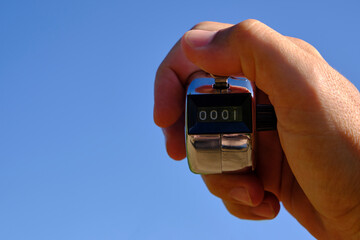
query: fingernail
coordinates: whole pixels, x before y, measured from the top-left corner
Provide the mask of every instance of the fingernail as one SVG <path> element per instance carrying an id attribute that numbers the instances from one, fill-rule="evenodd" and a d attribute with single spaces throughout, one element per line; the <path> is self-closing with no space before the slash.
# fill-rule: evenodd
<path id="1" fill-rule="evenodd" d="M 257 215 L 257 216 L 269 219 L 271 219 L 275 217 L 275 213 L 272 207 L 269 203 L 263 202 L 265 203 L 263 203 L 256 207 L 251 210 L 253 214 Z"/>
<path id="2" fill-rule="evenodd" d="M 206 45 L 211 42 L 217 32 L 213 31 L 195 30 L 189 30 L 185 35 L 185 41 L 191 46 L 195 48 L 202 47 Z"/>
<path id="3" fill-rule="evenodd" d="M 252 205 L 252 203 L 249 192 L 248 191 L 246 188 L 235 188 L 230 191 L 230 196 L 235 200 L 244 204 L 248 205 Z"/>

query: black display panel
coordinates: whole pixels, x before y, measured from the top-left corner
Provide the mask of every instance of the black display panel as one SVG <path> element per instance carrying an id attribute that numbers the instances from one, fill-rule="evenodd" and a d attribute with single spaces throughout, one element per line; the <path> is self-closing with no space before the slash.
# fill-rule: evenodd
<path id="1" fill-rule="evenodd" d="M 252 103 L 251 101 L 252 97 L 250 93 L 240 93 L 236 94 L 209 94 L 187 95 L 187 114 L 188 134 L 204 134 L 227 133 L 252 133 Z"/>

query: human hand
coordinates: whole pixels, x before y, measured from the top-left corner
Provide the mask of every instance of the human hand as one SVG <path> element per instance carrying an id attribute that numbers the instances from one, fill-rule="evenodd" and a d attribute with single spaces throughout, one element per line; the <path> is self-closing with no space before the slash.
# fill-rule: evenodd
<path id="1" fill-rule="evenodd" d="M 317 238 L 326 239 L 360 239 L 360 94 L 356 88 L 345 78 L 331 67 L 311 45 L 299 39 L 283 36 L 260 22 L 253 20 L 248 20 L 235 25 L 207 22 L 199 24 L 186 34 L 173 48 L 158 69 L 155 85 L 154 121 L 164 132 L 168 154 L 175 159 L 185 158 L 184 119 L 185 95 L 187 80 L 192 73 L 201 70 L 217 75 L 229 76 L 242 75 L 255 82 L 258 88 L 257 103 L 273 103 L 278 121 L 277 132 L 262 132 L 257 134 L 257 169 L 253 173 L 237 175 L 232 174 L 204 175 L 203 179 L 211 192 L 222 199 L 229 212 L 242 219 L 270 219 L 275 217 L 279 210 L 279 200 L 285 207 L 307 230 Z"/>

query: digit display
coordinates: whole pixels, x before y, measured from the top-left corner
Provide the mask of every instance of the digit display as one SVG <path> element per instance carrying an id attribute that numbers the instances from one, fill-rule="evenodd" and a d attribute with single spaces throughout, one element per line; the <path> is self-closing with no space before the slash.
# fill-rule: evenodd
<path id="1" fill-rule="evenodd" d="M 250 93 L 236 93 L 232 94 L 203 94 L 187 95 L 187 120 L 188 134 L 196 134 L 235 133 L 252 133 L 252 97 Z"/>
<path id="2" fill-rule="evenodd" d="M 197 108 L 197 113 L 199 123 L 200 122 L 241 122 L 242 120 L 242 107 L 240 106 L 228 106 L 224 107 L 201 107 Z"/>

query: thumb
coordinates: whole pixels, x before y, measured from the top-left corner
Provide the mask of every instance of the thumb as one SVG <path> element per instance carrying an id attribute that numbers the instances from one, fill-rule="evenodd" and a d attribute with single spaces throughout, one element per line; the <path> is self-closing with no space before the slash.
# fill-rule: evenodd
<path id="1" fill-rule="evenodd" d="M 301 103 L 300 107 L 304 106 L 302 100 L 309 101 L 309 95 L 314 97 L 314 82 L 311 80 L 319 78 L 310 75 L 315 74 L 314 67 L 318 66 L 319 61 L 322 63 L 326 62 L 318 55 L 309 53 L 289 38 L 280 34 L 257 20 L 246 20 L 236 25 L 215 32 L 200 30 L 191 30 L 184 35 L 181 42 L 184 51 L 188 59 L 205 71 L 216 75 L 231 76 L 243 75 L 252 81 L 256 82 L 257 87 L 267 94 L 270 100 L 275 107 L 294 107 L 294 105 Z"/>

